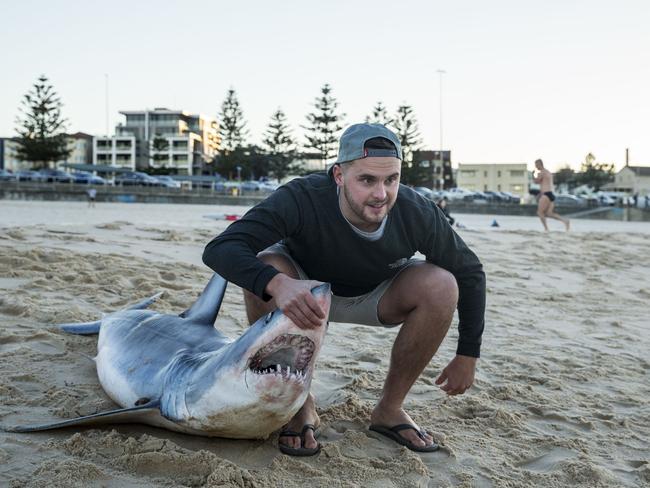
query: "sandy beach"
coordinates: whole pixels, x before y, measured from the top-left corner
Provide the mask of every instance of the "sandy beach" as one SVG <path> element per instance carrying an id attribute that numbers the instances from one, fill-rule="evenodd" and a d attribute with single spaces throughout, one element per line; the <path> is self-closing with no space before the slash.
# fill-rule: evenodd
<path id="1" fill-rule="evenodd" d="M 411 391 L 405 407 L 415 420 L 433 433 L 443 448 L 437 453 L 417 454 L 367 431 L 370 412 L 381 390 L 396 330 L 331 323 L 318 363 L 313 385 L 321 417 L 323 450 L 318 457 L 297 459 L 280 454 L 276 434 L 263 441 L 200 438 L 136 424 L 24 434 L 0 432 L 0 486 L 14 487 L 217 487 L 415 487 L 522 487 L 572 487 L 650 486 L 650 305 L 650 224 L 573 220 L 571 233 L 561 232 L 561 223 L 551 222 L 552 233 L 544 234 L 537 218 L 498 216 L 499 228 L 490 227 L 493 215 L 453 215 L 467 227 L 458 231 L 483 261 L 488 279 L 488 302 L 484 340 L 475 386 L 465 396 L 447 397 L 433 382 L 456 351 L 456 319 L 440 350 Z M 99 385 L 92 360 L 97 338 L 64 334 L 55 324 L 90 320 L 163 290 L 164 295 L 153 309 L 178 314 L 191 304 L 212 274 L 200 261 L 204 245 L 230 223 L 203 217 L 212 214 L 242 214 L 247 208 L 180 205 L 100 204 L 91 209 L 83 202 L 0 201 L 0 425 L 48 422 L 116 408 Z M 241 290 L 231 283 L 215 326 L 229 336 L 239 336 L 247 326 Z"/>

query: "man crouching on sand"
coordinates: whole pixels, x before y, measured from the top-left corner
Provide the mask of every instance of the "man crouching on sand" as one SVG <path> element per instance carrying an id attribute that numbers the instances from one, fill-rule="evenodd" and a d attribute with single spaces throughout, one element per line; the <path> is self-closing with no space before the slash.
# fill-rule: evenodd
<path id="1" fill-rule="evenodd" d="M 473 383 L 484 324 L 485 296 L 485 276 L 479 259 L 453 230 L 433 201 L 424 198 L 400 182 L 402 152 L 399 140 L 393 132 L 380 124 L 356 124 L 348 128 L 341 137 L 337 160 L 329 171 L 293 180 L 281 187 L 209 243 L 204 251 L 203 260 L 213 270 L 245 289 L 246 310 L 251 323 L 278 307 L 301 328 L 315 328 L 324 315 L 309 291 L 320 282 L 330 282 L 333 294 L 329 321 L 384 327 L 402 325 L 392 349 L 389 369 L 381 396 L 371 415 L 369 428 L 415 451 L 431 452 L 438 448 L 431 435 L 419 427 L 402 408 L 406 395 L 438 349 L 447 332 L 457 306 L 459 313 L 459 340 L 456 354 L 435 382 L 449 395 L 463 394 Z M 320 445 L 315 439 L 319 422 L 314 397 L 310 394 L 303 407 L 279 434 L 280 451 L 292 455 L 312 455 L 320 451 Z M 422 253 L 427 260 L 412 259 L 416 252 Z"/>

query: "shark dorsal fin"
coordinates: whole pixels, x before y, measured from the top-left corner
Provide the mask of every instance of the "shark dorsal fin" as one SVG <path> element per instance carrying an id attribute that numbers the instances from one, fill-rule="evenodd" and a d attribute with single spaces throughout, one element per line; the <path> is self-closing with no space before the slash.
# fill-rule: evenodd
<path id="1" fill-rule="evenodd" d="M 189 309 L 180 314 L 180 317 L 199 323 L 211 326 L 214 324 L 220 308 L 228 282 L 222 277 L 219 274 L 215 273 L 208 283 L 199 297 Z"/>

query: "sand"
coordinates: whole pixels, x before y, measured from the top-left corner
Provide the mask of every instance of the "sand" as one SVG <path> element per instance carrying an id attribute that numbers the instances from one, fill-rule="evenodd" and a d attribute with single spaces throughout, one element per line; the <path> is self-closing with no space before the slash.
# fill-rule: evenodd
<path id="1" fill-rule="evenodd" d="M 395 331 L 332 323 L 319 361 L 313 387 L 323 423 L 323 452 L 316 458 L 295 459 L 279 454 L 276 435 L 262 442 L 192 437 L 136 424 L 29 434 L 0 433 L 0 486 L 18 487 L 159 486 L 320 487 L 505 486 L 578 487 L 650 486 L 650 336 L 648 332 L 650 292 L 649 224 L 574 220 L 571 234 L 561 232 L 559 222 L 547 236 L 535 218 L 498 216 L 500 228 L 489 227 L 494 216 L 457 216 L 468 228 L 458 231 L 483 260 L 488 277 L 487 327 L 475 386 L 464 396 L 446 397 L 433 382 L 454 353 L 457 336 L 455 326 L 408 396 L 406 407 L 416 421 L 433 432 L 443 447 L 439 452 L 419 455 L 368 432 L 368 415 L 380 393 Z M 183 311 L 200 292 L 211 273 L 201 262 L 202 247 L 229 223 L 202 218 L 208 214 L 242 213 L 246 208 L 170 205 L 101 204 L 89 210 L 85 203 L 0 201 L 0 425 L 38 423 L 102 411 L 115 407 L 100 388 L 90 356 L 94 355 L 96 338 L 67 335 L 56 328 L 57 323 L 90 320 L 159 291 L 166 292 L 154 308 L 169 313 Z M 230 285 L 216 326 L 233 338 L 247 327 L 240 289 Z"/>

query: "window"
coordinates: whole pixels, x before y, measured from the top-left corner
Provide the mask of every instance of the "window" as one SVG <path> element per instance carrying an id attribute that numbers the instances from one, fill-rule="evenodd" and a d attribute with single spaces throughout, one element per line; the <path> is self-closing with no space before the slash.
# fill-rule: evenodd
<path id="1" fill-rule="evenodd" d="M 497 175 L 500 179 L 501 175 L 501 173 L 500 169 L 497 173 Z"/>
<path id="2" fill-rule="evenodd" d="M 513 177 L 523 177 L 524 175 L 524 170 L 510 170 L 510 176 Z"/>
<path id="3" fill-rule="evenodd" d="M 498 184 L 497 187 L 497 191 L 501 191 L 501 184 Z"/>
<path id="4" fill-rule="evenodd" d="M 488 175 L 488 171 L 484 171 L 484 177 L 487 177 Z"/>

